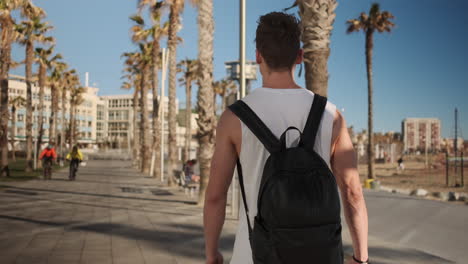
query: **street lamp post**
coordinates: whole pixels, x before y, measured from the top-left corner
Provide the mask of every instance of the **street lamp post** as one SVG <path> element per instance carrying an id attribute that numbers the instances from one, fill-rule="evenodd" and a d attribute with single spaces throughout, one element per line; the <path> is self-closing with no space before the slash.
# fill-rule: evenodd
<path id="1" fill-rule="evenodd" d="M 36 123 L 33 125 L 34 129 L 33 128 L 34 134 L 33 132 L 34 146 L 34 160 L 33 165 L 35 171 L 37 168 L 37 153 L 38 149 L 37 144 L 38 142 L 37 137 L 38 131 L 37 122 L 33 122 Z M 32 112 L 36 112 L 36 105 L 33 106 L 34 111 Z M 34 121 L 34 116 L 33 119 Z"/>

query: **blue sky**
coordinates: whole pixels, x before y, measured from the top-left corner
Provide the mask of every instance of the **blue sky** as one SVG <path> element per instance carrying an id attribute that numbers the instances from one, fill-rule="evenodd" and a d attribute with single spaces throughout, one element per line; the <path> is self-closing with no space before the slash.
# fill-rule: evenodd
<path id="1" fill-rule="evenodd" d="M 374 115 L 375 131 L 401 131 L 401 120 L 407 117 L 436 117 L 441 119 L 443 136 L 452 137 L 454 129 L 453 110 L 458 107 L 462 133 L 468 134 L 468 15 L 468 2 L 464 0 L 443 1 L 439 0 L 410 1 L 404 0 L 380 0 L 381 8 L 394 13 L 397 26 L 392 34 L 378 34 L 375 38 L 374 61 Z M 99 87 L 101 95 L 129 93 L 120 89 L 122 64 L 120 53 L 136 49 L 129 40 L 130 23 L 128 16 L 136 12 L 136 0 L 79 0 L 34 0 L 35 4 L 45 9 L 48 14 L 47 20 L 56 27 L 51 34 L 57 38 L 57 51 L 64 55 L 66 62 L 78 70 L 83 81 L 85 72 L 90 72 L 90 83 Z M 339 1 L 332 38 L 329 65 L 330 80 L 329 85 L 329 99 L 343 110 L 348 123 L 359 130 L 367 127 L 367 83 L 365 71 L 364 38 L 362 33 L 347 35 L 345 21 L 356 17 L 363 11 L 367 11 L 374 0 Z M 224 62 L 238 59 L 238 17 L 239 3 L 235 0 L 214 0 L 215 34 L 214 75 L 217 80 L 226 76 Z M 255 52 L 254 38 L 257 20 L 260 15 L 286 7 L 293 1 L 275 0 L 249 0 L 247 4 L 247 59 L 253 60 Z M 178 59 L 197 57 L 197 41 L 196 10 L 187 2 L 183 17 L 183 27 L 179 34 L 184 40 L 178 50 Z M 22 60 L 24 56 L 24 48 L 14 46 L 13 59 Z M 185 102 L 184 88 L 180 86 L 176 92 L 181 102 Z M 12 72 L 23 74 L 23 66 Z M 256 81 L 252 87 L 260 86 L 262 82 Z M 298 78 L 299 84 L 304 85 L 303 78 Z M 165 39 L 161 45 L 166 45 Z"/>

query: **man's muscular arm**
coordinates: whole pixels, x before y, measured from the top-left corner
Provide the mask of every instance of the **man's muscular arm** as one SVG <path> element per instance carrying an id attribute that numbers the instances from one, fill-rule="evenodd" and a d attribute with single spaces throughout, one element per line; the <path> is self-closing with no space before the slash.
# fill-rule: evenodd
<path id="1" fill-rule="evenodd" d="M 351 234 L 355 258 L 364 261 L 368 259 L 368 219 L 367 210 L 363 194 L 357 167 L 356 155 L 346 125 L 345 121 L 341 114 L 337 111 L 333 126 L 331 163 L 333 172 L 336 178 L 341 194 L 345 217 Z"/>
<path id="2" fill-rule="evenodd" d="M 225 219 L 225 210 L 226 206 L 228 189 L 232 180 L 234 169 L 236 165 L 236 161 L 238 156 L 234 141 L 238 140 L 236 134 L 240 133 L 240 122 L 233 113 L 228 110 L 223 113 L 218 123 L 215 149 L 211 164 L 210 179 L 206 191 L 204 211 L 205 254 L 206 252 L 207 263 L 212 264 L 222 263 L 222 257 L 218 250 L 218 243 L 220 235 Z"/>

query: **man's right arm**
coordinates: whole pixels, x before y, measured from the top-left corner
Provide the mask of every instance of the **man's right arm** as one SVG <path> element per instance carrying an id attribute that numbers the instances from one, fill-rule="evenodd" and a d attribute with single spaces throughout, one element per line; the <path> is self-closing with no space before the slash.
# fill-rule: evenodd
<path id="1" fill-rule="evenodd" d="M 338 111 L 333 126 L 333 141 L 331 161 L 332 168 L 341 192 L 342 202 L 345 216 L 352 239 L 354 254 L 357 259 L 364 261 L 368 260 L 368 219 L 367 210 L 363 194 L 357 167 L 356 155 L 346 125 L 345 120 Z"/>

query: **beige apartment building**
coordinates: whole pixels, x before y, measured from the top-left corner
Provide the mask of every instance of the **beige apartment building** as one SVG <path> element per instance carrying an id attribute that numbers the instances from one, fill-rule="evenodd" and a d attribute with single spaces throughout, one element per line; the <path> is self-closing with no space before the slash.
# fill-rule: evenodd
<path id="1" fill-rule="evenodd" d="M 402 123 L 402 130 L 404 146 L 404 152 L 411 152 L 420 151 L 422 152 L 426 150 L 430 152 L 440 150 L 441 144 L 441 121 L 436 118 L 405 118 Z"/>
<path id="2" fill-rule="evenodd" d="M 77 130 L 79 133 L 78 142 L 85 147 L 94 148 L 106 147 L 115 148 L 130 148 L 133 141 L 134 122 L 133 111 L 133 95 L 118 95 L 98 96 L 99 88 L 87 87 L 84 96 L 84 102 L 76 109 Z M 16 137 L 16 144 L 17 149 L 24 149 L 26 135 L 25 130 L 25 121 L 26 109 L 22 107 L 17 108 Z M 18 96 L 26 98 L 26 85 L 24 77 L 11 75 L 9 82 L 9 92 L 10 98 Z M 46 86 L 44 100 L 45 108 L 44 117 L 44 143 L 48 142 L 49 129 L 48 122 L 50 116 L 51 106 L 51 99 L 50 90 Z M 185 128 L 177 125 L 177 145 L 179 149 L 180 156 L 185 143 Z M 164 97 L 165 119 L 164 126 L 165 144 L 167 144 L 168 130 L 167 114 L 168 112 L 168 97 Z M 148 94 L 148 117 L 150 128 L 152 121 L 152 94 Z M 37 84 L 33 84 L 33 106 L 38 105 L 39 100 Z M 192 135 L 195 135 L 197 126 L 196 121 L 196 115 L 192 115 Z M 38 121 L 38 111 L 33 112 L 33 128 L 35 131 Z M 191 158 L 195 157 L 197 143 L 193 138 L 192 145 Z M 69 116 L 69 105 L 67 101 L 65 120 L 68 124 Z M 60 124 L 61 112 L 58 121 L 58 129 L 61 129 Z M 141 119 L 140 115 L 136 120 L 137 127 Z M 178 106 L 175 113 L 180 112 Z M 179 101 L 176 98 L 176 107 Z"/>

